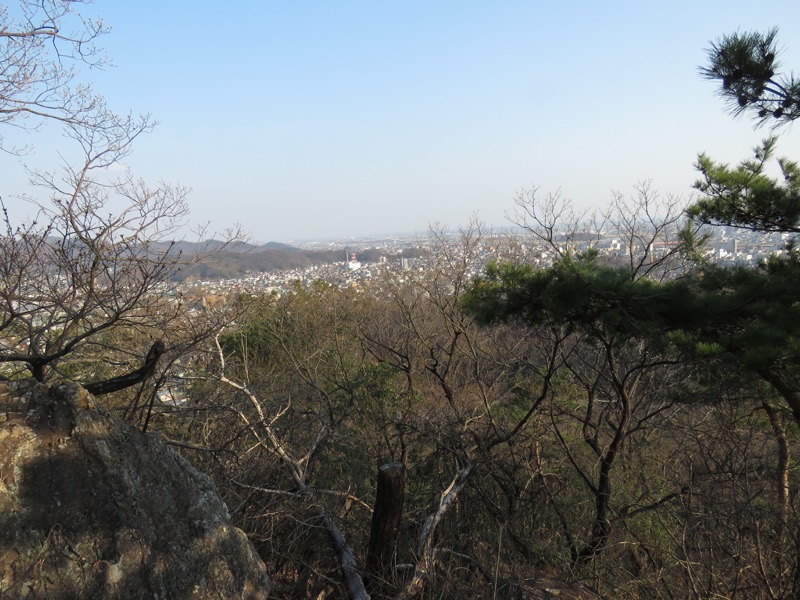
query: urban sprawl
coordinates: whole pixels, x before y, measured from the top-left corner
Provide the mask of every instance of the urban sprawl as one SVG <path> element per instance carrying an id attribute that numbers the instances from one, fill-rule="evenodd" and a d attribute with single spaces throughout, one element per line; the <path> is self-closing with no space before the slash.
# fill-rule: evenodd
<path id="1" fill-rule="evenodd" d="M 436 239 L 415 237 L 366 238 L 356 241 L 333 240 L 322 242 L 308 242 L 298 246 L 308 250 L 341 250 L 342 262 L 311 265 L 301 268 L 252 273 L 237 278 L 214 280 L 188 280 L 182 283 L 182 292 L 188 296 L 204 298 L 204 303 L 212 304 L 236 294 L 258 294 L 271 293 L 279 295 L 292 290 L 298 285 L 309 285 L 319 280 L 338 287 L 372 288 L 387 274 L 397 281 L 432 268 L 443 253 L 463 259 L 469 249 L 469 258 L 465 274 L 469 277 L 480 275 L 489 261 L 521 259 L 543 269 L 549 266 L 565 247 L 556 248 L 525 236 L 495 235 L 473 236 L 467 242 L 465 231 L 437 235 Z M 712 235 L 705 248 L 706 259 L 719 264 L 758 265 L 769 257 L 786 251 L 787 234 L 768 234 L 724 227 L 711 229 Z M 578 252 L 593 248 L 600 256 L 624 258 L 632 252 L 624 238 L 614 234 L 586 235 L 586 241 L 565 242 L 569 249 Z M 656 238 L 646 248 L 654 261 L 665 254 L 675 242 Z M 378 261 L 364 263 L 358 258 L 365 249 L 379 249 L 382 254 Z M 634 254 L 642 252 L 640 248 L 634 250 Z"/>

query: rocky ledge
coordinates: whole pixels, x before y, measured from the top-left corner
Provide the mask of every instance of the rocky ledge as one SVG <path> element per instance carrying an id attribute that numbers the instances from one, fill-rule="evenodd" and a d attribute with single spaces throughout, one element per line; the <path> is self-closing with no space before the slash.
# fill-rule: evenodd
<path id="1" fill-rule="evenodd" d="M 0 597 L 66 599 L 70 598 L 121 599 L 136 598 L 189 599 L 232 598 L 254 600 L 268 596 L 269 582 L 265 566 L 242 531 L 231 525 L 230 517 L 211 480 L 165 444 L 156 434 L 143 434 L 108 415 L 84 389 L 72 383 L 50 389 L 32 380 L 0 382 Z"/>

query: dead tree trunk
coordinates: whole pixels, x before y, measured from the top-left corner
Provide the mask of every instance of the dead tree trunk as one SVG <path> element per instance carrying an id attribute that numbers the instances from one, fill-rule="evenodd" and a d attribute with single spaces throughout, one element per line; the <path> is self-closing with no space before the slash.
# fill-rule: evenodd
<path id="1" fill-rule="evenodd" d="M 382 465 L 378 471 L 377 488 L 367 555 L 367 568 L 369 576 L 370 587 L 375 587 L 378 582 L 385 579 L 394 561 L 397 538 L 402 515 L 406 474 L 404 463 L 397 462 Z"/>

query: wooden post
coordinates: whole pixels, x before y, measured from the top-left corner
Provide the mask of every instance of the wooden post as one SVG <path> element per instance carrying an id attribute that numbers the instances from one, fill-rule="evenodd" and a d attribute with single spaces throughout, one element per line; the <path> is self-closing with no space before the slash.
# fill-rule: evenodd
<path id="1" fill-rule="evenodd" d="M 371 581 L 384 579 L 393 562 L 400 523 L 402 515 L 406 472 L 403 463 L 397 462 L 383 465 L 379 467 L 378 472 L 376 496 L 367 556 L 367 569 Z"/>

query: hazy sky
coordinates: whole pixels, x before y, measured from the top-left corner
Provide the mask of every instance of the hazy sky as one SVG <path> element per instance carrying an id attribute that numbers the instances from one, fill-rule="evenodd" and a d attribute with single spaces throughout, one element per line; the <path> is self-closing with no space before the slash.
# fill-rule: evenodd
<path id="1" fill-rule="evenodd" d="M 538 185 L 543 192 L 559 190 L 579 206 L 603 205 L 613 190 L 629 193 L 637 182 L 648 179 L 663 194 L 689 195 L 695 176 L 692 164 L 701 150 L 720 160 L 739 162 L 768 131 L 754 131 L 749 120 L 733 120 L 698 70 L 710 41 L 736 30 L 764 30 L 778 25 L 786 69 L 800 70 L 800 2 L 706 1 L 635 2 L 435 1 L 207 1 L 99 0 L 90 8 L 113 28 L 102 43 L 117 67 L 89 75 L 118 111 L 150 112 L 160 123 L 153 133 L 140 141 L 128 162 L 136 174 L 153 181 L 166 180 L 191 186 L 192 219 L 220 227 L 238 221 L 260 242 L 426 230 L 427 224 L 464 225 L 474 213 L 487 225 L 504 226 L 517 190 Z M 800 158 L 800 136 L 784 130 L 778 153 Z M 19 190 L 3 190 L 4 199 Z"/>

